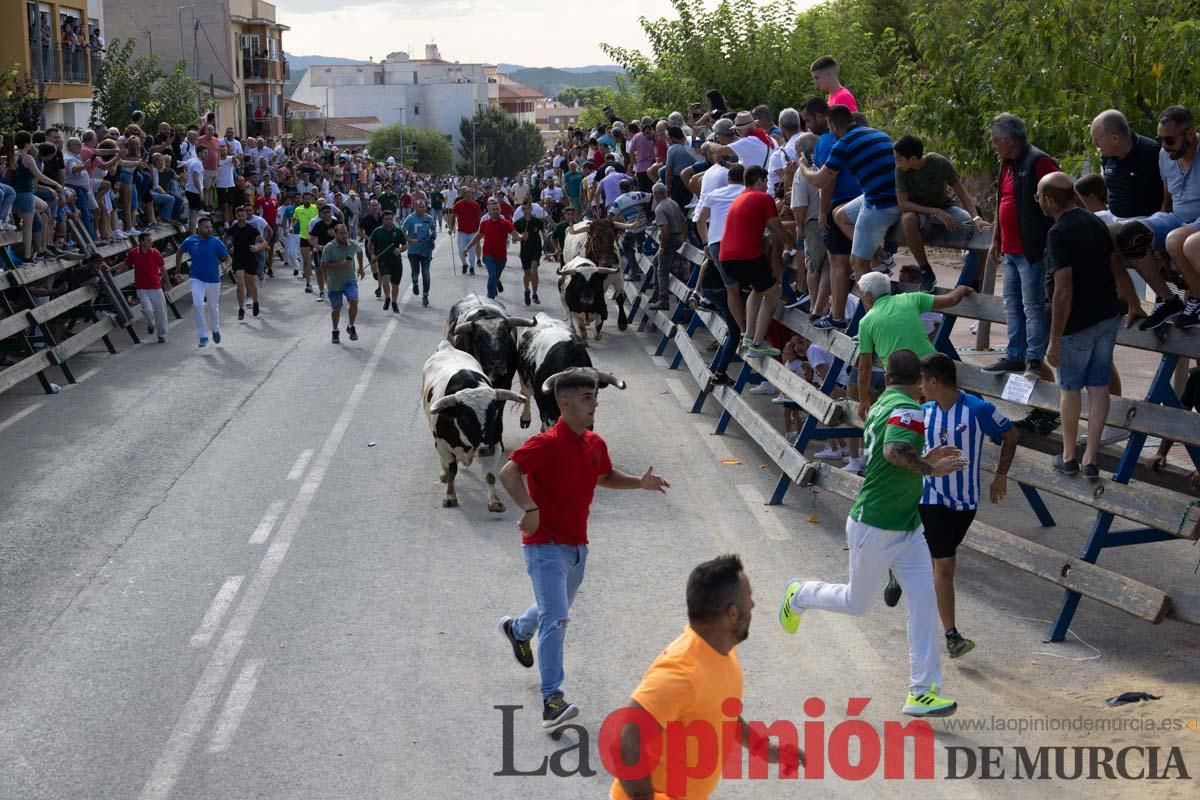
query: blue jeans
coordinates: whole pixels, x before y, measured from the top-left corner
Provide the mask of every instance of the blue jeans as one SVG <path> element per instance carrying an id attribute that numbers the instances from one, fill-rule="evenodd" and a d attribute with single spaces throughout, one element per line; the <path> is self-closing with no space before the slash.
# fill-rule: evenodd
<path id="1" fill-rule="evenodd" d="M 543 700 L 560 693 L 564 677 L 563 662 L 564 643 L 570 608 L 584 576 L 588 546 L 573 546 L 548 543 L 523 546 L 522 552 L 533 587 L 535 602 L 524 614 L 513 622 L 512 633 L 515 638 L 528 641 L 538 634 L 537 660 L 541 679 L 541 689 Z"/>
<path id="2" fill-rule="evenodd" d="M 165 221 L 173 218 L 174 214 L 176 199 L 170 194 L 151 191 L 151 197 L 155 212 L 156 219 L 160 221 Z"/>
<path id="3" fill-rule="evenodd" d="M 16 194 L 15 190 L 10 186 L 0 181 L 0 223 L 6 223 L 11 222 L 10 217 L 15 202 Z"/>
<path id="4" fill-rule="evenodd" d="M 622 241 L 622 251 L 625 256 L 627 261 L 626 272 L 636 274 L 641 271 L 637 258 L 637 254 L 643 247 L 644 232 L 624 234 Z"/>
<path id="5" fill-rule="evenodd" d="M 1008 339 L 1006 358 L 1013 361 L 1030 360 L 1043 361 L 1048 342 L 1049 323 L 1045 301 L 1045 270 L 1043 261 L 1030 263 L 1023 255 L 1004 254 L 1003 258 L 1004 274 L 1004 287 L 1003 291 Z"/>
<path id="6" fill-rule="evenodd" d="M 81 223 L 90 236 L 94 239 L 96 238 L 96 233 L 94 225 L 93 213 L 89 206 L 88 200 L 86 196 L 80 196 L 76 205 L 76 209 L 78 210 Z M 4 216 L 0 213 L 0 220 Z"/>
<path id="7" fill-rule="evenodd" d="M 498 259 L 484 255 L 483 262 L 488 274 L 487 287 L 487 295 L 489 299 L 494 299 L 498 293 L 497 285 L 500 279 L 500 275 L 506 263 L 506 259 Z"/>
<path id="8" fill-rule="evenodd" d="M 430 276 L 431 256 L 427 255 L 415 254 L 409 253 L 408 257 L 412 273 L 412 280 L 415 289 L 418 284 L 418 276 L 422 277 L 423 285 L 423 294 L 428 295 L 430 288 L 431 280 Z"/>

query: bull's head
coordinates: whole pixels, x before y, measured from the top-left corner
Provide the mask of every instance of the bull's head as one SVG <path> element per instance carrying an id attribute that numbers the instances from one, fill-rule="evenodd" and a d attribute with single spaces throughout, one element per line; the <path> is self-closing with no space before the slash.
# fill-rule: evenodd
<path id="1" fill-rule="evenodd" d="M 583 308 L 590 308 L 595 304 L 597 297 L 603 295 L 604 278 L 620 270 L 614 266 L 609 267 L 597 266 L 591 259 L 580 256 L 568 263 L 559 267 L 556 272 L 570 283 L 574 275 L 580 279 L 573 282 L 572 291 L 578 291 L 578 300 Z M 599 276 L 598 280 L 594 279 Z"/>
<path id="2" fill-rule="evenodd" d="M 469 343 L 468 350 L 479 362 L 491 382 L 504 384 L 511 379 L 511 364 L 515 354 L 516 345 L 511 328 L 517 327 L 531 327 L 536 325 L 536 320 L 514 316 L 489 316 L 477 315 L 474 319 L 456 324 L 452 332 L 453 337 L 465 337 Z"/>
<path id="3" fill-rule="evenodd" d="M 588 236 L 585 253 L 588 259 L 601 268 L 615 267 L 618 263 L 618 254 L 616 245 L 617 237 L 617 227 L 612 219 L 597 219 L 589 222 L 587 230 Z"/>
<path id="4" fill-rule="evenodd" d="M 499 444 L 502 434 L 502 419 L 505 402 L 525 404 L 525 399 L 521 394 L 509 390 L 478 387 L 463 390 L 441 398 L 430 406 L 430 414 L 440 414 L 462 406 L 467 416 L 459 419 L 458 429 L 467 437 L 469 445 L 484 455 L 490 455 Z"/>

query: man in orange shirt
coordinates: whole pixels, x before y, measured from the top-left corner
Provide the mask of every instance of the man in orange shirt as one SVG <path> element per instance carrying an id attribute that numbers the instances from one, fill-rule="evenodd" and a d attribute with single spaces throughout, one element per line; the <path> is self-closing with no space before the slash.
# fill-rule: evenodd
<path id="1" fill-rule="evenodd" d="M 804 756 L 796 747 L 769 743 L 767 737 L 754 733 L 741 716 L 743 674 L 734 648 L 747 638 L 754 604 L 749 580 L 737 555 L 725 555 L 698 565 L 689 576 L 686 595 L 689 625 L 654 661 L 633 693 L 628 707 L 617 712 L 627 719 L 613 745 L 619 752 L 601 753 L 605 764 L 616 776 L 610 792 L 610 800 L 705 800 L 716 790 L 721 778 L 727 749 L 723 738 L 734 731 L 754 757 L 781 764 L 780 775 L 795 776 Z M 669 739 L 679 734 L 686 737 L 686 758 L 681 762 Z M 651 729 L 659 735 L 646 737 L 660 744 L 657 754 L 643 744 L 643 735 Z M 712 754 L 711 763 L 702 763 L 701 750 Z M 641 765 L 656 764 L 648 776 Z"/>

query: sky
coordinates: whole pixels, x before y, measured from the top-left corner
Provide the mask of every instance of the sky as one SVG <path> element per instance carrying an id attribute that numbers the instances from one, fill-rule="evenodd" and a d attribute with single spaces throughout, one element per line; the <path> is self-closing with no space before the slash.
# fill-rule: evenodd
<path id="1" fill-rule="evenodd" d="M 675 14 L 669 0 L 607 0 L 592 8 L 603 14 L 604 24 L 596 24 L 598 17 L 584 6 L 551 0 L 315 0 L 275 0 L 278 20 L 292 29 L 284 34 L 284 50 L 295 55 L 318 55 L 379 60 L 394 51 L 408 52 L 415 57 L 423 57 L 425 43 L 438 43 L 443 59 L 466 62 L 509 63 L 535 67 L 568 67 L 613 63 L 600 49 L 600 42 L 648 51 L 648 44 L 637 20 L 641 15 L 652 19 Z M 705 5 L 714 5 L 716 0 L 705 0 Z"/>

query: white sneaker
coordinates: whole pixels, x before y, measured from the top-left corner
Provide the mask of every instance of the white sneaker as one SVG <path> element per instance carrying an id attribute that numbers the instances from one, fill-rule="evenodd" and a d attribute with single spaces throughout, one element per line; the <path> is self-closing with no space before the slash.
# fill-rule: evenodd
<path id="1" fill-rule="evenodd" d="M 864 465 L 861 458 L 850 458 L 845 465 L 840 468 L 846 471 L 857 474 L 863 473 Z"/>
<path id="2" fill-rule="evenodd" d="M 776 394 L 778 390 L 768 381 L 764 381 L 750 389 L 749 393 L 753 395 L 772 395 Z"/>
<path id="3" fill-rule="evenodd" d="M 824 449 L 816 453 L 813 457 L 819 459 L 838 459 L 843 457 L 842 451 L 838 448 L 833 447 L 832 445 L 827 445 Z"/>

